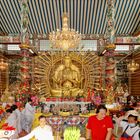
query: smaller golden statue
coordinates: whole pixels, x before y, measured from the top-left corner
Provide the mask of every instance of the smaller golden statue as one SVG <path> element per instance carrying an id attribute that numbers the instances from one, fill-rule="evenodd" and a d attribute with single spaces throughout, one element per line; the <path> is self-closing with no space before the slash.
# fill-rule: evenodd
<path id="1" fill-rule="evenodd" d="M 116 89 L 116 94 L 119 96 L 123 96 L 125 92 L 124 91 L 122 86 L 121 83 L 119 83 Z"/>
<path id="2" fill-rule="evenodd" d="M 83 95 L 83 90 L 80 88 L 83 81 L 83 79 L 80 73 L 80 71 L 78 67 L 73 64 L 72 65 L 72 61 L 70 57 L 68 56 L 67 55 L 64 59 L 64 64 L 59 65 L 56 69 L 53 76 L 52 77 L 53 84 L 52 85 L 51 93 L 53 97 L 76 97 L 78 95 Z"/>
<path id="3" fill-rule="evenodd" d="M 106 91 L 108 92 L 106 96 L 106 104 L 110 105 L 114 103 L 115 99 L 115 93 L 113 87 L 112 86 Z"/>
<path id="4" fill-rule="evenodd" d="M 0 100 L 3 102 L 8 102 L 9 97 L 11 97 L 11 95 L 8 89 L 9 88 L 6 88 L 3 95 L 2 96 Z"/>
<path id="5" fill-rule="evenodd" d="M 14 104 L 15 104 L 15 99 L 14 95 L 13 95 L 9 92 L 8 88 L 6 88 L 3 95 L 2 94 L 0 101 L 4 104 L 5 108 L 7 104 L 11 106 Z"/>

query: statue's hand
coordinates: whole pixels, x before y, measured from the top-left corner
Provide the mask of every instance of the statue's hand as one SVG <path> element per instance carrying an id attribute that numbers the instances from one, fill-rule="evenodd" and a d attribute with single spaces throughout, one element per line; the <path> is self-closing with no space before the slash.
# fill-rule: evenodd
<path id="1" fill-rule="evenodd" d="M 81 80 L 81 83 L 84 79 L 84 76 L 81 76 L 80 82 Z"/>
<path id="2" fill-rule="evenodd" d="M 75 80 L 70 80 L 71 83 L 73 83 L 74 87 L 77 87 L 79 82 Z"/>
<path id="3" fill-rule="evenodd" d="M 62 79 L 57 83 L 61 85 L 63 84 L 63 80 Z"/>
<path id="4" fill-rule="evenodd" d="M 59 84 L 60 80 L 59 82 L 55 77 L 52 77 L 53 81 L 57 84 Z"/>
<path id="5" fill-rule="evenodd" d="M 54 76 L 53 75 L 52 80 L 56 82 L 56 80 Z"/>

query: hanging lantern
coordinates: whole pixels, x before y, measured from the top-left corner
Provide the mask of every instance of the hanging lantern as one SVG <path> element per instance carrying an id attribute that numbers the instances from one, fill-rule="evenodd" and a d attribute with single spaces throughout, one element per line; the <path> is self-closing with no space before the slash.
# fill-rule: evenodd
<path id="1" fill-rule="evenodd" d="M 136 71 L 138 68 L 139 70 L 139 65 L 140 64 L 136 63 L 133 59 L 132 62 L 130 62 L 127 66 L 128 70 L 132 72 L 133 74 L 135 70 Z"/>
<path id="2" fill-rule="evenodd" d="M 0 61 L 0 70 L 5 70 L 7 68 L 8 64 L 9 63 L 5 63 L 7 62 L 3 60 L 5 59 L 1 58 Z"/>
<path id="3" fill-rule="evenodd" d="M 63 23 L 62 27 L 62 31 L 58 29 L 57 30 L 56 32 L 54 31 L 49 34 L 49 39 L 52 46 L 52 48 L 61 48 L 66 51 L 67 50 L 70 48 L 75 48 L 79 46 L 81 39 L 82 36 L 80 36 L 82 35 L 77 32 L 79 31 L 76 31 L 68 26 L 68 20 L 69 22 L 68 16 L 65 12 L 63 15 L 62 22 Z"/>

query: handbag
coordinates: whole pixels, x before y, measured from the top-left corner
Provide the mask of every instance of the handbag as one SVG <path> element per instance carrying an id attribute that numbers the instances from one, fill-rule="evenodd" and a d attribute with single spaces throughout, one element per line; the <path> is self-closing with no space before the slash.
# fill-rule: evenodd
<path id="1" fill-rule="evenodd" d="M 138 129 L 134 132 L 132 136 L 129 136 L 126 132 L 127 128 L 128 130 L 129 124 L 124 131 L 120 139 L 118 140 L 133 140 L 133 137 L 135 134 L 139 129 Z"/>

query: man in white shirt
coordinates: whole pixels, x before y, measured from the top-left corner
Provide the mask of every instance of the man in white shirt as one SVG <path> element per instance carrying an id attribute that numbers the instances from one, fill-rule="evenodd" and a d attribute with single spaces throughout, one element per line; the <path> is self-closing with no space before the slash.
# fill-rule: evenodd
<path id="1" fill-rule="evenodd" d="M 28 140 L 33 137 L 35 137 L 35 139 L 40 140 L 54 140 L 51 126 L 47 125 L 46 124 L 46 117 L 44 116 L 40 116 L 39 119 L 39 126 L 35 128 L 32 132 L 25 136 L 21 138 L 18 139 L 21 140 Z"/>

